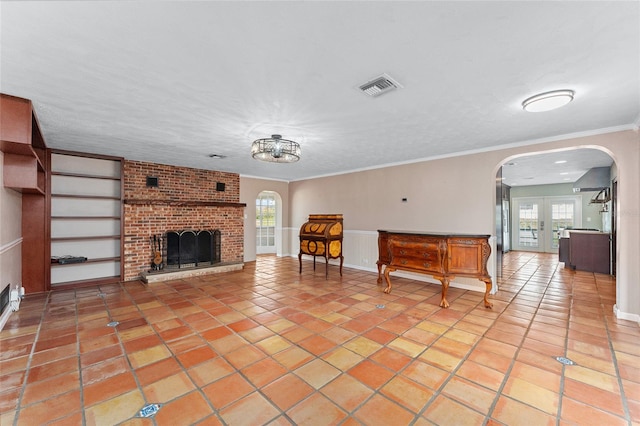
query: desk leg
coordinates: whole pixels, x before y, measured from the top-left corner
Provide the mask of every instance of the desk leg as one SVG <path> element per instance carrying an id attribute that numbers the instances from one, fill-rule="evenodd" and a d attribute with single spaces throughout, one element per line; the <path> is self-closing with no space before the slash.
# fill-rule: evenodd
<path id="1" fill-rule="evenodd" d="M 329 262 L 329 258 L 325 256 L 325 279 L 328 279 L 328 270 Z"/>
<path id="2" fill-rule="evenodd" d="M 481 281 L 485 282 L 486 288 L 485 294 L 484 297 L 484 303 L 486 308 L 492 308 L 493 304 L 488 300 L 488 296 L 492 288 L 492 282 L 491 278 L 483 278 L 485 279 L 481 279 Z"/>

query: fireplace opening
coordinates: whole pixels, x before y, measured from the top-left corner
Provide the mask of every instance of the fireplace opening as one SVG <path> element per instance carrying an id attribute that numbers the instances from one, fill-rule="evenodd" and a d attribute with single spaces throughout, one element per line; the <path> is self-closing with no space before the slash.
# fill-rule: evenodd
<path id="1" fill-rule="evenodd" d="M 221 259 L 221 234 L 219 230 L 184 230 L 180 231 L 168 231 L 166 234 L 166 268 L 181 268 L 196 267 L 220 263 Z"/>

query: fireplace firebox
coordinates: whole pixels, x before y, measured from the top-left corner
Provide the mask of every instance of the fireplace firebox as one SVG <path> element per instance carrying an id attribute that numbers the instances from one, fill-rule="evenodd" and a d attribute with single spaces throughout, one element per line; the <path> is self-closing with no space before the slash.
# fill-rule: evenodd
<path id="1" fill-rule="evenodd" d="M 183 230 L 179 231 L 168 231 L 166 234 L 166 268 L 181 268 L 196 267 L 220 263 L 221 259 L 221 234 L 219 230 Z"/>

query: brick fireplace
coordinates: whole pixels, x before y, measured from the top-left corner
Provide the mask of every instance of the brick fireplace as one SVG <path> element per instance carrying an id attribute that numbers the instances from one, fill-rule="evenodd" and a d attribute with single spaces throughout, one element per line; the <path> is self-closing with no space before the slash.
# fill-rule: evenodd
<path id="1" fill-rule="evenodd" d="M 163 235 L 170 231 L 211 229 L 220 231 L 220 264 L 237 264 L 243 262 L 244 222 L 244 210 L 245 204 L 239 203 L 239 174 L 188 168 L 125 160 L 124 165 L 124 248 L 123 255 L 125 280 L 137 280 L 143 274 L 149 271 L 153 258 L 153 254 L 150 239 L 154 235 Z"/>

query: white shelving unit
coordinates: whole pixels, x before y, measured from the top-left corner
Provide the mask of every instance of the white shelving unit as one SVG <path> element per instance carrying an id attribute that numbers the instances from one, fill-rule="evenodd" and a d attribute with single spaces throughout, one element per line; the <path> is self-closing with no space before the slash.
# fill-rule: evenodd
<path id="1" fill-rule="evenodd" d="M 51 157 L 51 258 L 70 256 L 87 258 L 85 262 L 61 264 L 51 262 L 51 288 L 95 281 L 117 281 L 122 279 L 122 260 L 121 256 L 122 228 L 122 158 L 91 157 L 79 154 L 53 151 Z"/>

